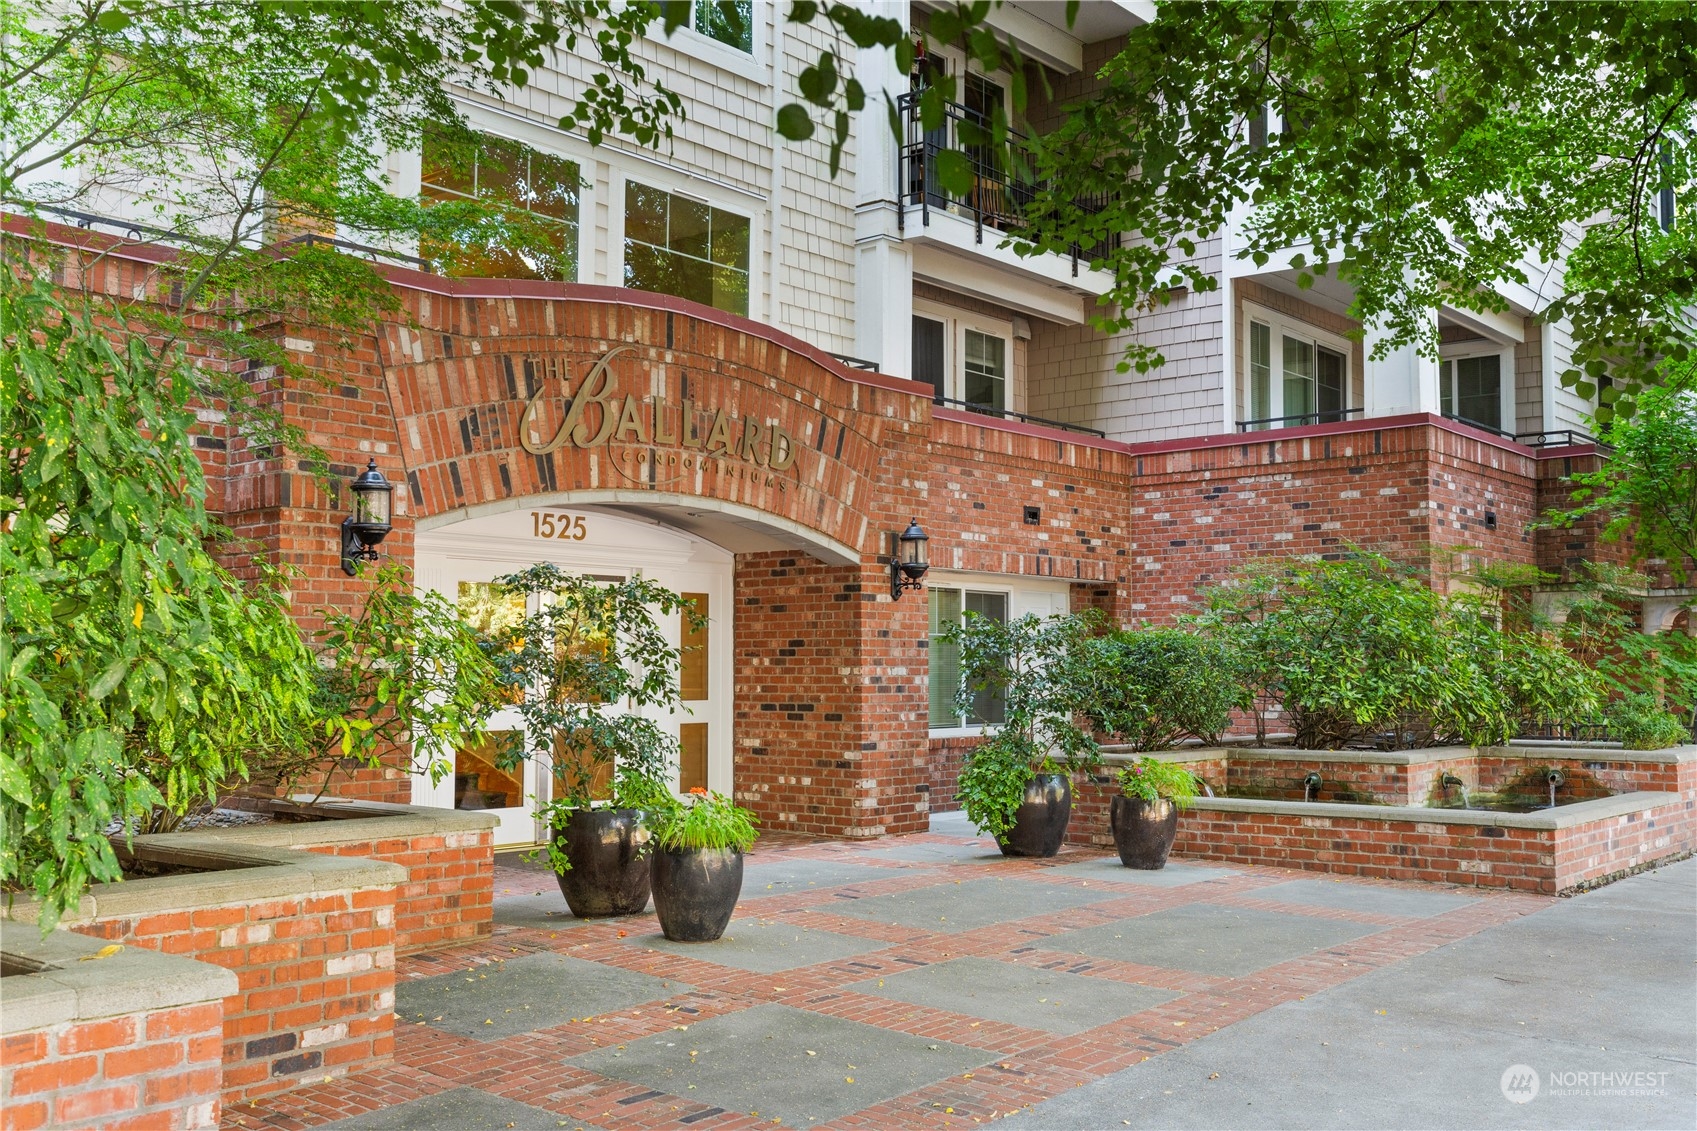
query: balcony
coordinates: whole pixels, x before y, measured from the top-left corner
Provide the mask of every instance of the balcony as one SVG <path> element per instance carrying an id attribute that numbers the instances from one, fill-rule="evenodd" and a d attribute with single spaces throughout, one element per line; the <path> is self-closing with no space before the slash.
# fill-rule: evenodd
<path id="1" fill-rule="evenodd" d="M 911 242 L 933 246 L 955 261 L 954 266 L 932 257 L 930 272 L 923 257 L 916 258 L 916 274 L 955 274 L 959 277 L 937 279 L 949 287 L 975 281 L 988 291 L 996 285 L 982 276 L 985 265 L 1000 269 L 1008 286 L 1036 286 L 1067 292 L 1063 302 L 1079 311 L 1063 321 L 1083 321 L 1077 299 L 1099 297 L 1111 287 L 1111 275 L 1091 268 L 1091 261 L 1110 252 L 1119 242 L 1116 234 L 1090 246 L 1073 245 L 1068 253 L 1023 257 L 1001 246 L 1006 236 L 1019 234 L 1024 226 L 1023 214 L 1044 185 L 1012 175 L 991 149 L 960 143 L 962 125 L 988 131 L 991 123 L 981 114 L 959 103 L 945 103 L 945 119 L 940 127 L 928 131 L 921 120 L 919 91 L 900 96 L 896 103 L 904 127 L 897 167 L 898 230 Z M 941 186 L 937 174 L 939 156 L 950 149 L 964 154 L 970 166 L 971 184 L 964 194 L 951 193 Z M 984 296 L 1028 308 L 1031 313 L 1054 319 L 1057 312 L 1002 295 Z M 1083 198 L 1074 203 L 1088 212 L 1101 212 L 1106 200 Z M 1016 147 L 1027 136 L 1009 130 L 1010 139 Z"/>

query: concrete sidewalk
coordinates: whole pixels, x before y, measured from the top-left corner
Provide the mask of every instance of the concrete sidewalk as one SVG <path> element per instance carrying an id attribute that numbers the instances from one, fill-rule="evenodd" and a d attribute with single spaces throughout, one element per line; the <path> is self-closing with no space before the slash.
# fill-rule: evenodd
<path id="1" fill-rule="evenodd" d="M 1697 1127 L 1697 861 L 1673 865 L 1570 900 L 1181 861 L 1153 874 L 1130 871 L 1103 853 L 1070 849 L 1051 861 L 1007 860 L 956 816 L 938 818 L 929 834 L 867 844 L 768 838 L 751 854 L 739 913 L 721 943 L 682 945 L 664 941 L 652 914 L 584 923 L 569 917 L 552 876 L 504 858 L 497 872 L 497 932 L 490 942 L 400 961 L 395 1065 L 228 1111 L 226 1127 L 445 1128 L 946 1128 L 1005 1120 L 1029 1128 L 1206 1127 Z"/>

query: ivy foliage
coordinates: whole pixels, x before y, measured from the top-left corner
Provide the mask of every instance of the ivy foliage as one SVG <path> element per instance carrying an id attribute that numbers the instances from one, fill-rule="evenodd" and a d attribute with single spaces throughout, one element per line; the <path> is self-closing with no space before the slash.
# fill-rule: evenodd
<path id="1" fill-rule="evenodd" d="M 246 761 L 283 749 L 312 709 L 313 663 L 273 574 L 243 583 L 209 552 L 219 532 L 205 510 L 206 482 L 193 448 L 195 382 L 180 354 L 161 359 L 138 337 L 111 337 L 49 286 L 9 265 L 0 274 L 5 349 L 0 354 L 0 405 L 4 406 L 5 481 L 0 493 L 0 574 L 6 578 L 0 655 L 5 697 L 0 712 L 0 783 L 4 796 L 0 884 L 30 889 L 42 902 L 44 930 L 71 908 L 89 883 L 119 878 L 108 831 L 145 823 L 157 807 L 179 812 L 247 773 Z"/>
<path id="2" fill-rule="evenodd" d="M 500 754 L 506 766 L 534 756 L 551 765 L 555 788 L 543 815 L 556 824 L 571 811 L 610 797 L 616 807 L 638 809 L 669 797 L 677 742 L 653 717 L 654 712 L 683 709 L 679 686 L 681 653 L 657 618 L 681 615 L 698 627 L 704 622 L 692 603 L 656 582 L 639 577 L 611 583 L 567 573 L 546 562 L 496 579 L 497 594 L 537 602 L 536 610 L 496 631 L 485 643 L 491 659 L 524 724 L 523 736 L 514 735 Z"/>
<path id="3" fill-rule="evenodd" d="M 1000 839 L 1011 829 L 1027 783 L 1038 773 L 1076 772 L 1096 765 L 1099 749 L 1083 718 L 1093 684 L 1089 641 L 1104 621 L 1098 612 L 1042 617 L 1028 615 L 1008 622 L 971 614 L 944 629 L 943 638 L 959 646 L 962 683 L 955 701 L 962 715 L 974 715 L 985 695 L 1003 706 L 1003 722 L 965 756 L 956 796 L 975 825 Z"/>

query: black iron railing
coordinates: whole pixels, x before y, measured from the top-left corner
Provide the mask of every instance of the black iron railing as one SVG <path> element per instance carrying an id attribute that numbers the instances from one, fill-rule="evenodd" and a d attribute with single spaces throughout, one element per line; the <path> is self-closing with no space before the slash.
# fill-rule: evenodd
<path id="1" fill-rule="evenodd" d="M 1238 421 L 1236 425 L 1239 432 L 1298 427 L 1311 424 L 1338 423 L 1364 412 L 1364 408 L 1358 407 L 1351 409 L 1335 410 L 1243 421 Z"/>
<path id="2" fill-rule="evenodd" d="M 225 246 L 218 241 L 192 233 L 154 227 L 131 220 L 52 206 L 42 206 L 39 210 L 73 223 L 76 227 L 91 231 L 108 230 L 119 233 L 129 242 L 163 244 L 213 251 Z M 371 261 L 384 260 L 408 264 L 427 272 L 436 273 L 436 265 L 428 259 L 313 233 L 307 233 L 280 242 L 277 247 L 326 245 L 344 253 L 360 255 Z"/>
<path id="3" fill-rule="evenodd" d="M 985 116 L 959 103 L 946 102 L 944 122 L 936 128 L 927 130 L 920 115 L 920 91 L 899 96 L 897 103 L 904 130 L 898 166 L 898 228 L 905 231 L 908 211 L 918 211 L 922 224 L 929 227 L 934 210 L 967 218 L 974 224 L 975 242 L 983 244 L 985 228 L 1015 235 L 1025 227 L 1025 212 L 1045 184 L 1009 174 L 998 146 L 961 144 L 961 125 L 989 132 L 993 124 Z M 965 156 L 971 175 L 970 187 L 962 194 L 945 191 L 938 177 L 939 155 L 952 149 Z M 1069 250 L 1073 277 L 1078 275 L 1081 261 L 1087 269 L 1092 260 L 1104 257 L 1120 243 L 1117 233 L 1090 245 L 1073 244 Z M 1103 211 L 1107 197 L 1080 197 L 1073 202 L 1077 208 L 1092 215 Z M 1009 129 L 1008 136 L 1014 148 L 1027 139 L 1025 135 Z"/>
<path id="4" fill-rule="evenodd" d="M 1099 438 L 1105 438 L 1105 432 L 1093 428 L 1054 420 L 1020 412 L 942 396 L 933 396 L 933 402 L 938 405 L 956 408 L 973 413 L 1021 421 L 1089 435 Z"/>
<path id="5" fill-rule="evenodd" d="M 880 367 L 878 362 L 843 354 L 829 353 L 828 356 L 851 369 L 878 372 Z"/>

